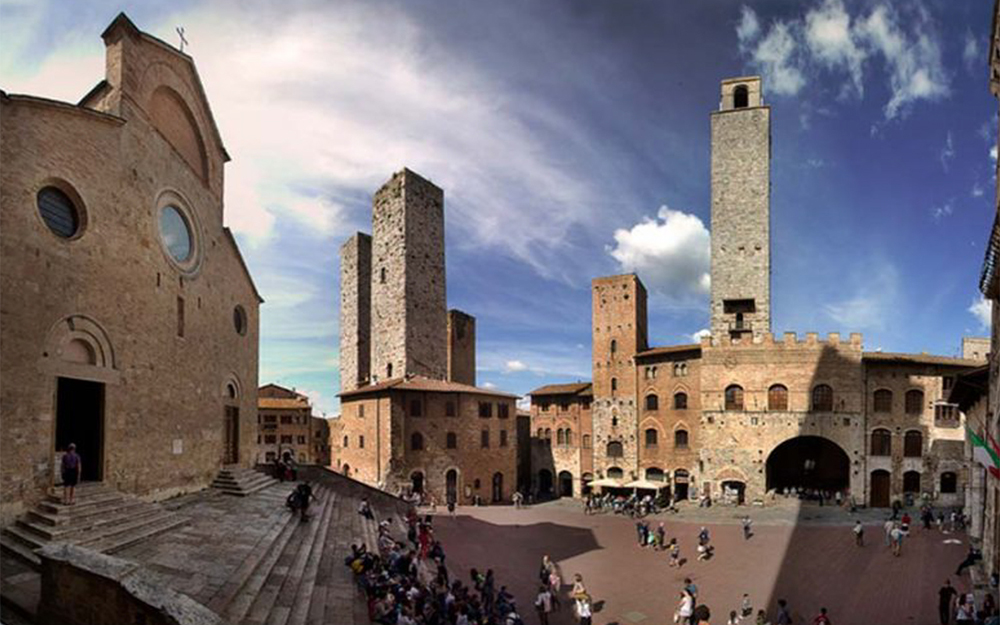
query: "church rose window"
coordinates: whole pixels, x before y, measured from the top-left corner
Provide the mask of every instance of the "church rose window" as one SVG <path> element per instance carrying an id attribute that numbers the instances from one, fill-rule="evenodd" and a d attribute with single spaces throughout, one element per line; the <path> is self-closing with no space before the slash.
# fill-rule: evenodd
<path id="1" fill-rule="evenodd" d="M 55 187 L 49 186 L 39 190 L 36 200 L 39 212 L 44 222 L 53 233 L 62 238 L 71 238 L 79 232 L 80 218 L 77 207 L 67 194 Z"/>
<path id="2" fill-rule="evenodd" d="M 163 243 L 172 258 L 179 263 L 186 263 L 192 257 L 192 237 L 190 227 L 186 218 L 176 206 L 169 205 L 161 209 L 160 220 L 160 232 Z"/>

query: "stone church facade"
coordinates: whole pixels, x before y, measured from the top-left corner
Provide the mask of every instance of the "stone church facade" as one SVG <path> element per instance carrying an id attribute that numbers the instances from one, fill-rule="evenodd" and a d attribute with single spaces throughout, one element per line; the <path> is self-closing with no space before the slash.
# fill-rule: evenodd
<path id="1" fill-rule="evenodd" d="M 719 109 L 711 114 L 712 239 L 710 333 L 697 344 L 656 347 L 647 345 L 646 292 L 638 276 L 630 274 L 592 280 L 593 408 L 577 429 L 592 431 L 593 438 L 562 432 L 559 453 L 548 454 L 547 465 L 533 471 L 532 484 L 536 493 L 580 496 L 594 479 L 612 479 L 623 485 L 641 480 L 666 488 L 678 499 L 703 495 L 761 502 L 774 492 L 794 487 L 849 493 L 860 503 L 884 507 L 896 499 L 926 495 L 945 505 L 961 505 L 967 476 L 962 450 L 964 435 L 961 413 L 946 399 L 956 377 L 983 363 L 983 354 L 970 350 L 965 358 L 863 351 L 861 335 L 774 334 L 771 329 L 770 256 L 770 107 L 765 105 L 759 77 L 742 77 L 722 81 Z M 560 384 L 532 391 L 532 430 L 539 439 L 551 428 L 541 407 L 565 396 Z"/>
<path id="2" fill-rule="evenodd" d="M 373 196 L 372 235 L 358 232 L 341 246 L 340 356 L 341 416 L 330 421 L 331 465 L 346 475 L 394 493 L 405 489 L 434 496 L 439 501 L 498 503 L 509 501 L 517 480 L 516 396 L 475 386 L 475 318 L 458 310 L 447 310 L 444 231 L 444 193 L 440 188 L 407 168 L 393 175 Z"/>
<path id="3" fill-rule="evenodd" d="M 0 477 L 0 519 L 6 525 L 59 482 L 58 462 L 68 443 L 75 443 L 83 459 L 84 480 L 100 481 L 152 500 L 207 486 L 222 464 L 252 464 L 256 421 L 259 297 L 231 232 L 223 224 L 223 168 L 228 158 L 192 58 L 140 30 L 121 14 L 104 32 L 107 74 L 78 104 L 0 92 L 0 299 L 0 341 L 3 345 L 0 443 L 5 451 Z"/>

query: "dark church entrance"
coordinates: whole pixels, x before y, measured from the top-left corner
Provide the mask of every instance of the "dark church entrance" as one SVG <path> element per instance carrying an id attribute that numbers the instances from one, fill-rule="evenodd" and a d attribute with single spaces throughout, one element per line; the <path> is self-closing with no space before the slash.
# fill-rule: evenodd
<path id="1" fill-rule="evenodd" d="M 239 462 L 239 409 L 234 406 L 225 406 L 224 419 L 224 451 L 223 464 L 235 464 Z"/>
<path id="2" fill-rule="evenodd" d="M 103 477 L 103 449 L 104 437 L 103 424 L 104 385 L 100 383 L 76 379 L 59 377 L 57 381 L 56 414 L 56 452 L 65 452 L 70 443 L 75 443 L 82 462 L 82 481 L 101 481 Z"/>
<path id="3" fill-rule="evenodd" d="M 825 438 L 814 436 L 800 436 L 784 442 L 774 449 L 767 459 L 766 470 L 767 489 L 799 488 L 832 491 L 843 491 L 848 489 L 850 481 L 850 461 L 848 455 L 835 443 Z"/>

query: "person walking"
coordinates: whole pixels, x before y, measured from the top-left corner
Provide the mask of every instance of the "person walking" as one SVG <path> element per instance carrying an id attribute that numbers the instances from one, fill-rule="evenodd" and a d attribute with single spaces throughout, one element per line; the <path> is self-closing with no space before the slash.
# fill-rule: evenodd
<path id="1" fill-rule="evenodd" d="M 685 590 L 681 590 L 679 597 L 679 601 L 674 616 L 673 622 L 688 625 L 691 621 L 694 610 L 694 598 Z"/>
<path id="2" fill-rule="evenodd" d="M 895 526 L 890 535 L 892 547 L 892 552 L 895 557 L 899 557 L 901 554 L 901 550 L 904 534 L 902 530 L 899 526 Z"/>
<path id="3" fill-rule="evenodd" d="M 576 616 L 580 625 L 591 625 L 592 621 L 592 610 L 590 597 L 585 593 L 575 600 L 575 608 Z"/>
<path id="4" fill-rule="evenodd" d="M 813 619 L 813 625 L 832 625 L 831 621 L 827 615 L 827 608 L 821 606 L 819 614 Z"/>
<path id="5" fill-rule="evenodd" d="M 551 594 L 550 593 L 547 586 L 540 586 L 538 594 L 535 601 L 535 606 L 539 616 L 539 621 L 541 625 L 548 625 L 549 621 L 549 615 L 552 610 Z"/>
<path id="6" fill-rule="evenodd" d="M 864 528 L 862 522 L 858 519 L 855 524 L 852 530 L 855 536 L 856 545 L 859 547 L 864 547 Z"/>
<path id="7" fill-rule="evenodd" d="M 940 625 L 949 625 L 951 615 L 957 592 L 950 582 L 947 578 L 944 584 L 939 591 L 939 599 L 938 604 Z"/>
<path id="8" fill-rule="evenodd" d="M 64 487 L 63 502 L 66 505 L 75 505 L 76 501 L 75 496 L 75 488 L 79 484 L 82 474 L 82 461 L 80 457 L 76 452 L 76 447 L 75 443 L 70 443 L 67 448 L 67 452 L 63 456 L 61 462 L 61 473 Z"/>
<path id="9" fill-rule="evenodd" d="M 778 605 L 778 612 L 775 621 L 775 625 L 792 625 L 792 618 L 786 599 L 779 599 L 777 603 Z"/>
<path id="10" fill-rule="evenodd" d="M 745 540 L 749 540 L 752 535 L 752 521 L 749 515 L 745 515 L 742 520 L 743 536 Z"/>
<path id="11" fill-rule="evenodd" d="M 884 537 L 886 547 L 892 547 L 891 533 L 895 525 L 894 520 L 890 518 L 885 521 L 883 526 L 885 535 Z"/>
<path id="12" fill-rule="evenodd" d="M 967 595 L 961 594 L 958 598 L 958 603 L 955 612 L 955 625 L 972 625 L 975 621 L 975 614 L 974 605 L 968 599 Z"/>
<path id="13" fill-rule="evenodd" d="M 692 597 L 692 601 L 695 603 L 697 602 L 698 594 L 698 588 L 696 584 L 689 578 L 684 578 L 684 591 L 688 593 Z"/>
<path id="14" fill-rule="evenodd" d="M 751 601 L 748 593 L 744 593 L 742 598 L 741 609 L 741 617 L 744 619 L 750 618 L 753 614 L 753 609 Z"/>
<path id="15" fill-rule="evenodd" d="M 680 556 L 679 545 L 676 538 L 671 538 L 670 542 L 668 546 L 670 560 L 668 564 L 672 567 L 680 567 Z"/>

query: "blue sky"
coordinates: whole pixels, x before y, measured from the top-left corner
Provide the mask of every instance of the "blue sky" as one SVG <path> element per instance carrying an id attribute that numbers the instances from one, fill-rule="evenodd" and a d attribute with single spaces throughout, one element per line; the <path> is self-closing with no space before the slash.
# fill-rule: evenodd
<path id="1" fill-rule="evenodd" d="M 655 344 L 686 342 L 707 324 L 710 112 L 717 107 L 720 79 L 761 72 L 772 113 L 772 287 L 774 331 L 863 332 L 866 349 L 957 354 L 961 336 L 989 334 L 976 286 L 995 198 L 997 102 L 988 92 L 986 62 L 991 3 L 983 0 L 733 2 L 575 1 L 211 2 L 0 1 L 0 89 L 76 101 L 103 76 L 103 45 L 98 34 L 123 9 L 142 29 L 175 44 L 182 24 L 232 161 L 226 168 L 226 222 L 233 228 L 262 295 L 260 378 L 306 390 L 321 412 L 337 413 L 338 247 L 354 230 L 369 230 L 371 193 L 404 164 L 445 188 L 449 305 L 477 316 L 479 382 L 521 394 L 547 382 L 586 379 L 590 373 L 590 278 L 635 269 L 650 290 L 650 340 Z"/>

